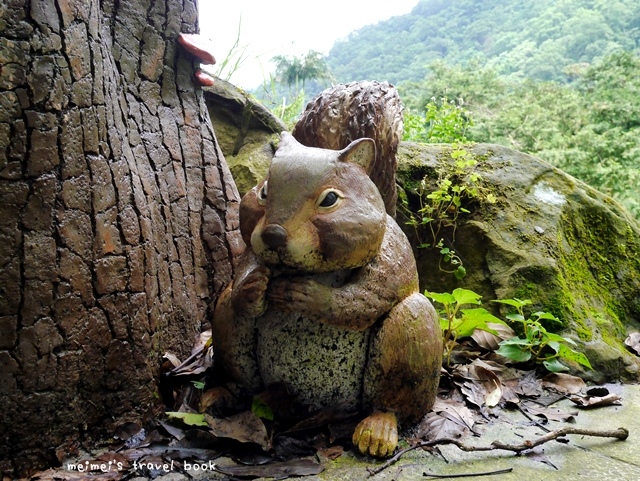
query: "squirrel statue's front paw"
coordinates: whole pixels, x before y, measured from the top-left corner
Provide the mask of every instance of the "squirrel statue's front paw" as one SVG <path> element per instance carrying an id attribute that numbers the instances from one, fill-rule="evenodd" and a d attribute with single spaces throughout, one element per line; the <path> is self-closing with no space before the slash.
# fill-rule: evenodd
<path id="1" fill-rule="evenodd" d="M 273 279 L 267 294 L 267 298 L 272 306 L 285 312 L 297 312 L 313 318 L 323 317 L 323 310 L 330 304 L 330 288 L 306 277 L 296 277 L 292 278 L 279 278 Z"/>
<path id="2" fill-rule="evenodd" d="M 271 272 L 266 266 L 260 266 L 250 272 L 239 281 L 234 287 L 231 301 L 235 312 L 239 315 L 254 318 L 264 313 L 266 306 L 266 298 L 265 296 L 271 273 Z"/>
<path id="3" fill-rule="evenodd" d="M 370 455 L 376 457 L 388 457 L 392 455 L 396 448 L 398 443 L 397 420 L 395 414 L 388 412 L 380 412 L 378 411 L 373 413 L 358 424 L 351 440 L 360 453 Z"/>

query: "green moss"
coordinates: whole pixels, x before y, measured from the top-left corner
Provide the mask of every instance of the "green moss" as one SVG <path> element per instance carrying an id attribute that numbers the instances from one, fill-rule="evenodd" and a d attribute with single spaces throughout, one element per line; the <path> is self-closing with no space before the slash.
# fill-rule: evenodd
<path id="1" fill-rule="evenodd" d="M 539 289 L 537 285 L 531 282 L 528 282 L 517 289 L 514 293 L 513 297 L 519 299 L 523 300 L 528 299 L 533 299 L 533 298 Z"/>
<path id="2" fill-rule="evenodd" d="M 574 298 L 571 318 L 572 328 L 583 341 L 593 340 L 595 334 L 610 346 L 620 349 L 625 333 L 625 325 L 631 316 L 629 310 L 620 300 L 629 298 L 630 292 L 624 292 L 628 287 L 619 274 L 620 270 L 625 268 L 625 263 L 635 263 L 637 258 L 633 259 L 629 257 L 630 252 L 637 257 L 637 241 L 628 235 L 630 228 L 624 229 L 624 237 L 611 216 L 606 216 L 600 211 L 585 211 L 577 213 L 569 211 L 563 220 L 567 224 L 563 231 L 564 237 L 559 239 L 558 257 L 562 275 L 563 291 L 572 293 Z"/>

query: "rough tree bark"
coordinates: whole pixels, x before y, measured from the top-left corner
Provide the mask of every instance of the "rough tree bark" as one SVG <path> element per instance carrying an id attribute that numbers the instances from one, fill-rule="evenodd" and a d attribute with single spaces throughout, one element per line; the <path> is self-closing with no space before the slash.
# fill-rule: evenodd
<path id="1" fill-rule="evenodd" d="M 232 274 L 232 259 L 242 242 L 237 232 L 237 193 L 211 128 L 201 91 L 192 83 L 194 60 L 180 51 L 176 41 L 180 32 L 196 32 L 198 10 L 194 0 L 5 0 L 0 3 L 0 394 L 0 466 L 3 472 L 25 472 L 54 462 L 83 440 L 104 437 L 121 421 L 142 418 L 158 406 L 156 382 L 161 354 L 167 350 L 186 355 L 220 291 Z"/>

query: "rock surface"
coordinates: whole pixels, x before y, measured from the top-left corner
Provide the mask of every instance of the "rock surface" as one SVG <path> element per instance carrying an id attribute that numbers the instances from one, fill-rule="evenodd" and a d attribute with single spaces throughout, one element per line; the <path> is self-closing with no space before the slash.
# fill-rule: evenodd
<path id="1" fill-rule="evenodd" d="M 276 134 L 286 130 L 286 126 L 267 109 L 244 92 L 233 85 L 221 79 L 216 79 L 213 86 L 205 88 L 205 97 L 216 136 L 241 195 L 257 184 L 257 179 L 261 180 L 268 169 L 274 151 L 271 142 L 277 138 Z"/>

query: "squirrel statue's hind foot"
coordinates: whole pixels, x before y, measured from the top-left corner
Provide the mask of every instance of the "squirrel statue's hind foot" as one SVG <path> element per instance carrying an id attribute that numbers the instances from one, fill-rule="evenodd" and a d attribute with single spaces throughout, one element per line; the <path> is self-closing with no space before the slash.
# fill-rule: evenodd
<path id="1" fill-rule="evenodd" d="M 391 456 L 397 447 L 398 439 L 397 419 L 394 413 L 376 411 L 367 417 L 358 424 L 353 434 L 352 441 L 357 450 L 362 454 L 382 458 Z"/>

